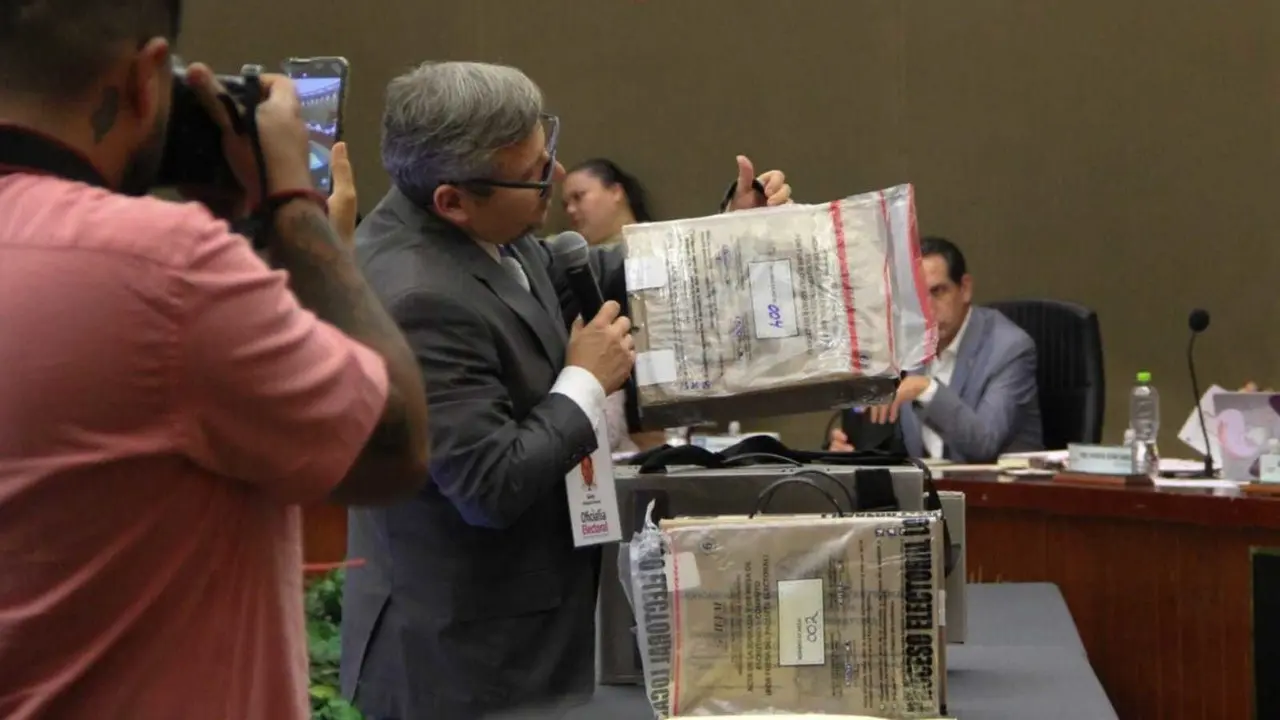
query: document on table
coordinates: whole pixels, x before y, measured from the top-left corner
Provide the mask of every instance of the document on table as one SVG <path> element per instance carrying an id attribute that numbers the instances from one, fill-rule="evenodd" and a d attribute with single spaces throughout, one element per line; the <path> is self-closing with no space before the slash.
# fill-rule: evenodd
<path id="1" fill-rule="evenodd" d="M 1178 433 L 1178 439 L 1202 455 L 1210 450 L 1216 467 L 1222 467 L 1222 458 L 1217 439 L 1217 420 L 1213 410 L 1214 406 L 1213 397 L 1227 390 L 1217 385 L 1213 385 L 1203 394 L 1199 404 L 1204 413 L 1205 428 L 1209 437 L 1209 448 L 1206 447 L 1197 412 L 1193 406 L 1187 419 Z"/>
<path id="2" fill-rule="evenodd" d="M 1238 489 L 1244 483 L 1236 481 L 1222 479 L 1186 478 L 1155 478 L 1153 482 L 1155 487 L 1165 489 L 1214 489 L 1233 490 Z"/>

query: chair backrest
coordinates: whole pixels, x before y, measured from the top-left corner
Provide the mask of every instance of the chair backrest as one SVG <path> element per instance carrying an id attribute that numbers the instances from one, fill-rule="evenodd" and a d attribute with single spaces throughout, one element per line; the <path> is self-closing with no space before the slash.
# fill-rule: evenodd
<path id="1" fill-rule="evenodd" d="M 1071 442 L 1100 443 L 1105 402 L 1105 387 L 1101 333 L 1097 315 L 1093 310 L 1074 303 L 1045 299 L 992 302 L 989 307 L 998 310 L 1028 333 L 1037 346 L 1037 376 L 1045 449 L 1063 449 Z"/>

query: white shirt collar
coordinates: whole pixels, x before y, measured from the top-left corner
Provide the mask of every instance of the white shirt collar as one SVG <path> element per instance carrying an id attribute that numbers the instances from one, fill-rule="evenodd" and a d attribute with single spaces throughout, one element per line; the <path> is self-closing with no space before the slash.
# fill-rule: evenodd
<path id="1" fill-rule="evenodd" d="M 475 238 L 472 238 L 491 258 L 497 262 L 501 262 L 501 254 L 498 246 Z"/>
<path id="2" fill-rule="evenodd" d="M 969 324 L 972 314 L 972 307 L 967 312 L 964 320 L 952 341 L 943 352 L 939 354 L 941 359 L 944 355 L 948 361 L 954 360 L 958 355 L 959 349 Z"/>

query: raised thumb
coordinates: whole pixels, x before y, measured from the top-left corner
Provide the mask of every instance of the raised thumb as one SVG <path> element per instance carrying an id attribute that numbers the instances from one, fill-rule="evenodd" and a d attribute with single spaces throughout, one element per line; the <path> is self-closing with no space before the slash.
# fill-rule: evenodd
<path id="1" fill-rule="evenodd" d="M 738 168 L 738 175 L 736 185 L 736 190 L 737 194 L 743 194 L 751 191 L 755 176 L 754 167 L 750 159 L 742 155 L 736 157 Z"/>

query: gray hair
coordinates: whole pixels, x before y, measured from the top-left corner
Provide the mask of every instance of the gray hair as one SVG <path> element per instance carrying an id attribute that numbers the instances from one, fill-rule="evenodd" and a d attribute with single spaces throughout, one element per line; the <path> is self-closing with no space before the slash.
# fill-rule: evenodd
<path id="1" fill-rule="evenodd" d="M 429 205 L 431 196 L 440 184 L 491 177 L 494 172 L 493 157 L 498 150 L 524 140 L 536 128 L 543 108 L 543 96 L 537 85 L 520 70 L 507 66 L 472 62 L 427 62 L 391 81 L 388 87 L 382 125 L 381 149 L 384 168 L 397 188 L 415 202 Z"/>

